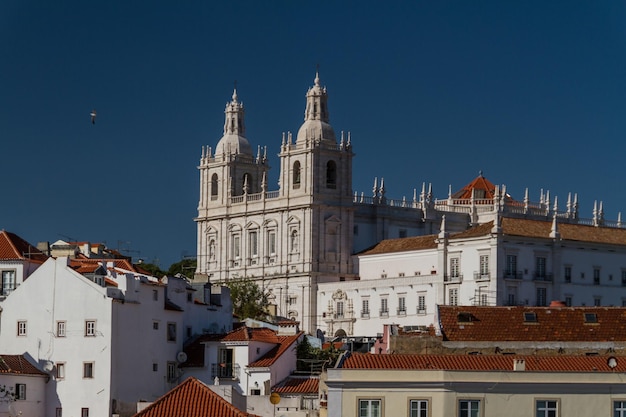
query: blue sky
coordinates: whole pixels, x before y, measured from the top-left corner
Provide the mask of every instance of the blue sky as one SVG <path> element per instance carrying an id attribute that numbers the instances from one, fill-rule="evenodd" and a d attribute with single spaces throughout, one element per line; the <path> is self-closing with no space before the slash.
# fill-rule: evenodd
<path id="1" fill-rule="evenodd" d="M 581 217 L 591 217 L 594 200 L 603 201 L 606 219 L 616 219 L 619 211 L 626 213 L 623 167 L 626 143 L 626 3 L 611 1 L 512 2 L 502 1 L 309 2 L 305 1 L 169 2 L 147 1 L 111 2 L 7 0 L 0 2 L 0 140 L 2 144 L 0 227 L 17 233 L 32 243 L 68 238 L 104 243 L 165 267 L 196 252 L 195 222 L 199 182 L 197 168 L 202 145 L 214 146 L 222 135 L 224 110 L 236 79 L 239 96 L 246 106 L 247 136 L 253 147 L 267 145 L 273 170 L 269 189 L 277 189 L 279 147 L 282 132 L 296 132 L 303 119 L 306 92 L 319 64 L 322 83 L 328 88 L 331 123 L 337 133 L 350 130 L 355 153 L 353 190 L 370 195 L 374 177 L 384 177 L 388 198 L 412 197 L 412 190 L 430 182 L 437 197 L 446 198 L 449 183 L 455 191 L 473 179 L 480 170 L 495 184 L 505 184 L 514 198 L 522 199 L 527 186 L 532 200 L 537 201 L 542 188 L 557 196 L 563 208 L 569 191 L 579 194 Z M 88 114 L 94 107 L 98 113 L 96 125 L 91 125 Z"/>

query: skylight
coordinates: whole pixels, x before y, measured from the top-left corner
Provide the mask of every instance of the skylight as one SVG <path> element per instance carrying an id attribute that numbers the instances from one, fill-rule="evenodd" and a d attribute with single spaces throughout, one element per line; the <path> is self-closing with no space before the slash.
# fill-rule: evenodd
<path id="1" fill-rule="evenodd" d="M 537 317 L 535 312 L 524 312 L 524 321 L 527 322 L 537 322 Z"/>
<path id="2" fill-rule="evenodd" d="M 585 323 L 596 323 L 598 322 L 596 313 L 584 313 L 584 317 Z"/>

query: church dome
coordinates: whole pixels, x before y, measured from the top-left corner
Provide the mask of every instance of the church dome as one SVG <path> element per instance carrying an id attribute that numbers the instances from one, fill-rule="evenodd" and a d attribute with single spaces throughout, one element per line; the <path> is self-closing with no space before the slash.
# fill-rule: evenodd
<path id="1" fill-rule="evenodd" d="M 236 88 L 233 93 L 231 102 L 226 104 L 225 113 L 224 133 L 216 147 L 215 153 L 216 157 L 225 154 L 241 154 L 253 156 L 252 149 L 248 141 L 245 136 L 244 111 L 243 103 L 239 103 Z"/>
<path id="2" fill-rule="evenodd" d="M 297 134 L 296 143 L 304 143 L 307 139 L 312 140 L 320 139 L 324 142 L 332 141 L 332 144 L 336 144 L 336 138 L 334 130 L 330 124 L 320 120 L 306 120 L 301 126 Z"/>

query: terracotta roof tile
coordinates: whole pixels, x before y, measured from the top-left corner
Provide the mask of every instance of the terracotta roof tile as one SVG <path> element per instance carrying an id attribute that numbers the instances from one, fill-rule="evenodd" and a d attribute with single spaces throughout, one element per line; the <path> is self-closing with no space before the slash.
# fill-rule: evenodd
<path id="1" fill-rule="evenodd" d="M 142 411 L 136 414 L 135 417 L 248 417 L 256 417 L 253 415 L 236 408 L 210 389 L 207 385 L 193 377 L 190 377 Z"/>
<path id="2" fill-rule="evenodd" d="M 30 244 L 20 237 L 13 233 L 2 230 L 0 232 L 0 260 L 28 260 L 40 263 L 45 262 L 49 257 L 35 247 Z"/>
<path id="3" fill-rule="evenodd" d="M 534 307 L 518 306 L 506 307 L 470 306 L 447 306 L 439 305 L 438 309 L 443 341 L 517 341 L 536 342 L 547 341 L 580 342 L 586 341 L 591 342 L 626 341 L 626 308 L 616 307 Z M 536 322 L 525 321 L 525 313 L 535 313 Z M 596 323 L 585 322 L 585 314 L 595 315 Z M 459 322 L 459 314 L 463 315 Z"/>
<path id="4" fill-rule="evenodd" d="M 293 346 L 298 339 L 302 336 L 303 332 L 299 332 L 299 333 L 295 335 L 285 336 L 278 336 L 278 342 L 279 344 L 269 351 L 258 360 L 253 362 L 248 365 L 250 367 L 266 367 L 270 366 L 275 363 L 277 359 L 291 347 Z"/>
<path id="5" fill-rule="evenodd" d="M 408 238 L 390 239 L 384 240 L 370 248 L 358 254 L 360 255 L 368 255 L 416 250 L 437 248 L 437 242 L 436 244 L 437 235 L 425 235 L 427 236 L 407 237 Z"/>
<path id="6" fill-rule="evenodd" d="M 559 233 L 562 240 L 579 241 L 583 242 L 613 244 L 618 245 L 626 245 L 626 229 L 619 228 L 599 227 L 565 223 L 558 223 L 557 219 Z M 505 218 L 502 218 L 502 230 L 505 235 L 544 238 L 549 239 L 552 221 L 545 221 L 511 218 Z"/>
<path id="7" fill-rule="evenodd" d="M 447 370 L 490 371 L 512 371 L 515 360 L 523 359 L 525 363 L 525 371 L 584 372 L 626 372 L 626 358 L 618 358 L 616 367 L 612 370 L 607 363 L 608 356 L 548 356 L 488 355 L 403 355 L 393 354 L 385 355 L 363 354 L 353 354 L 344 361 L 342 368 L 347 369 L 396 369 L 419 370 Z"/>
<path id="8" fill-rule="evenodd" d="M 0 355 L 0 373 L 16 374 L 39 375 L 48 375 L 40 370 L 26 359 L 24 355 Z"/>
<path id="9" fill-rule="evenodd" d="M 319 377 L 288 377 L 280 383 L 273 387 L 272 391 L 281 394 L 318 394 L 319 390 Z"/>
<path id="10" fill-rule="evenodd" d="M 460 190 L 453 194 L 451 198 L 458 199 L 468 199 L 472 198 L 472 190 L 482 191 L 485 193 L 476 193 L 479 195 L 475 198 L 482 199 L 491 199 L 494 197 L 495 189 L 495 185 L 485 178 L 481 174 Z"/>

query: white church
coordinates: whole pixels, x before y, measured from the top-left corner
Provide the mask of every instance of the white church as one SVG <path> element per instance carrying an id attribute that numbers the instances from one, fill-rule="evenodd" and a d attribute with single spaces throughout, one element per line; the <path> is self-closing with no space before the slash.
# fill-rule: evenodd
<path id="1" fill-rule="evenodd" d="M 251 278 L 270 294 L 274 314 L 301 322 L 304 330 L 314 334 L 319 328 L 327 336 L 375 336 L 387 324 L 421 327 L 437 323 L 435 305 L 546 305 L 557 299 L 572 305 L 622 306 L 626 304 L 626 233 L 620 221 L 605 221 L 601 203 L 594 206 L 592 219 L 579 218 L 577 195 L 569 195 L 564 209 L 558 207 L 558 201 L 542 191 L 539 202 L 530 202 L 527 190 L 523 200 L 514 200 L 503 187 L 492 183 L 481 174 L 457 193 L 449 189 L 447 198 L 435 199 L 431 187 L 424 184 L 411 200 L 387 199 L 383 182 L 375 181 L 371 196 L 352 192 L 353 141 L 349 133 L 337 137 L 329 121 L 328 95 L 317 74 L 312 87 L 307 91 L 304 120 L 295 137 L 284 133 L 280 147 L 279 189 L 271 190 L 267 180 L 269 168 L 266 147 L 257 146 L 256 155 L 246 136 L 243 107 L 235 91 L 225 110 L 224 134 L 215 147 L 203 147 L 200 162 L 200 196 L 196 221 L 198 230 L 196 282 L 222 283 L 234 279 Z"/>

